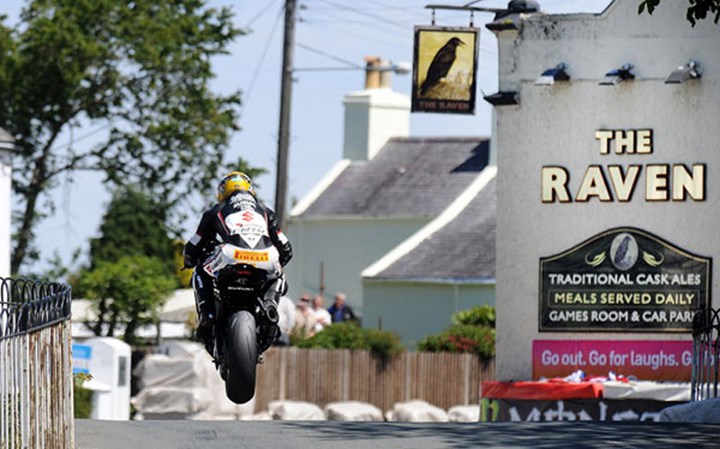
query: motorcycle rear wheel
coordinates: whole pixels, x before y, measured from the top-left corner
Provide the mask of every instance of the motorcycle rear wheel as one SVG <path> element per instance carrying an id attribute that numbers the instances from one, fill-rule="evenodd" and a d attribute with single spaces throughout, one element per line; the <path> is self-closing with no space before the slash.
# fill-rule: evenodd
<path id="1" fill-rule="evenodd" d="M 256 328 L 255 317 L 249 311 L 239 311 L 230 316 L 227 338 L 227 346 L 225 354 L 226 384 L 226 396 L 235 403 L 244 404 L 253 398 L 255 390 L 257 354 Z"/>

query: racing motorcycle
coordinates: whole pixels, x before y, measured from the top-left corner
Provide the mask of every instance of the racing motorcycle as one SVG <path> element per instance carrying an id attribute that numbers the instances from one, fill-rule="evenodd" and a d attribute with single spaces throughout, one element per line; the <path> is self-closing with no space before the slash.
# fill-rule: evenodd
<path id="1" fill-rule="evenodd" d="M 253 397 L 255 389 L 257 363 L 261 362 L 263 352 L 269 348 L 280 334 L 277 324 L 279 317 L 276 302 L 265 297 L 270 288 L 284 288 L 285 282 L 274 282 L 283 276 L 278 250 L 274 247 L 262 249 L 247 249 L 227 243 L 218 245 L 199 269 L 204 269 L 213 279 L 214 315 L 215 319 L 210 340 L 206 344 L 206 348 L 213 358 L 215 364 L 226 386 L 226 395 L 232 401 L 238 404 L 246 403 Z"/>

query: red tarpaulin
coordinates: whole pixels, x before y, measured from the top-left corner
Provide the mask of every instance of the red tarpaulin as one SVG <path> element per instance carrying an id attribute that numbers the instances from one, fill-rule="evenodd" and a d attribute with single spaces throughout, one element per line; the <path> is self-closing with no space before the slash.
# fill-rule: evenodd
<path id="1" fill-rule="evenodd" d="M 483 398 L 498 399 L 519 399 L 542 400 L 557 400 L 587 398 L 602 398 L 603 387 L 602 383 L 596 382 L 575 382 L 553 381 L 538 382 L 530 381 L 509 382 L 487 381 L 481 383 L 481 395 Z"/>

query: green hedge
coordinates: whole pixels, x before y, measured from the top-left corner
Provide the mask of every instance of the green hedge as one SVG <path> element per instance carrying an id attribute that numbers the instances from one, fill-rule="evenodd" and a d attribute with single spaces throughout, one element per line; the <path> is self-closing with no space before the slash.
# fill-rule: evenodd
<path id="1" fill-rule="evenodd" d="M 495 327 L 496 317 L 495 308 L 488 305 L 480 306 L 468 310 L 455 313 L 452 318 L 453 324 L 462 324 L 469 325 Z"/>
<path id="2" fill-rule="evenodd" d="M 74 418 L 79 419 L 85 419 L 90 418 L 92 411 L 92 391 L 87 389 L 83 388 L 82 384 L 92 378 L 89 374 L 77 373 L 73 375 L 73 396 Z"/>
<path id="3" fill-rule="evenodd" d="M 374 329 L 364 329 L 354 322 L 332 323 L 311 337 L 306 338 L 296 335 L 291 336 L 291 345 L 303 348 L 348 349 L 368 350 L 375 356 L 383 358 L 391 357 L 400 353 L 406 348 L 401 344 L 399 335 L 391 332 Z"/>
<path id="4" fill-rule="evenodd" d="M 428 336 L 418 341 L 417 346 L 418 351 L 433 352 L 473 353 L 484 358 L 492 358 L 495 354 L 495 309 L 490 306 L 481 306 L 465 311 L 458 312 L 451 317 L 454 324 L 441 333 Z"/>

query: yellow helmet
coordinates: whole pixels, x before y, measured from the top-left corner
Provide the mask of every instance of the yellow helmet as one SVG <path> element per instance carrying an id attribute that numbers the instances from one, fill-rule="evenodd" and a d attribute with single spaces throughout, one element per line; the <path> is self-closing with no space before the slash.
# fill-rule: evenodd
<path id="1" fill-rule="evenodd" d="M 230 196 L 233 192 L 240 191 L 246 191 L 254 194 L 255 193 L 252 181 L 250 177 L 244 173 L 238 171 L 234 171 L 224 176 L 217 187 L 217 198 L 219 202 L 224 200 Z"/>

